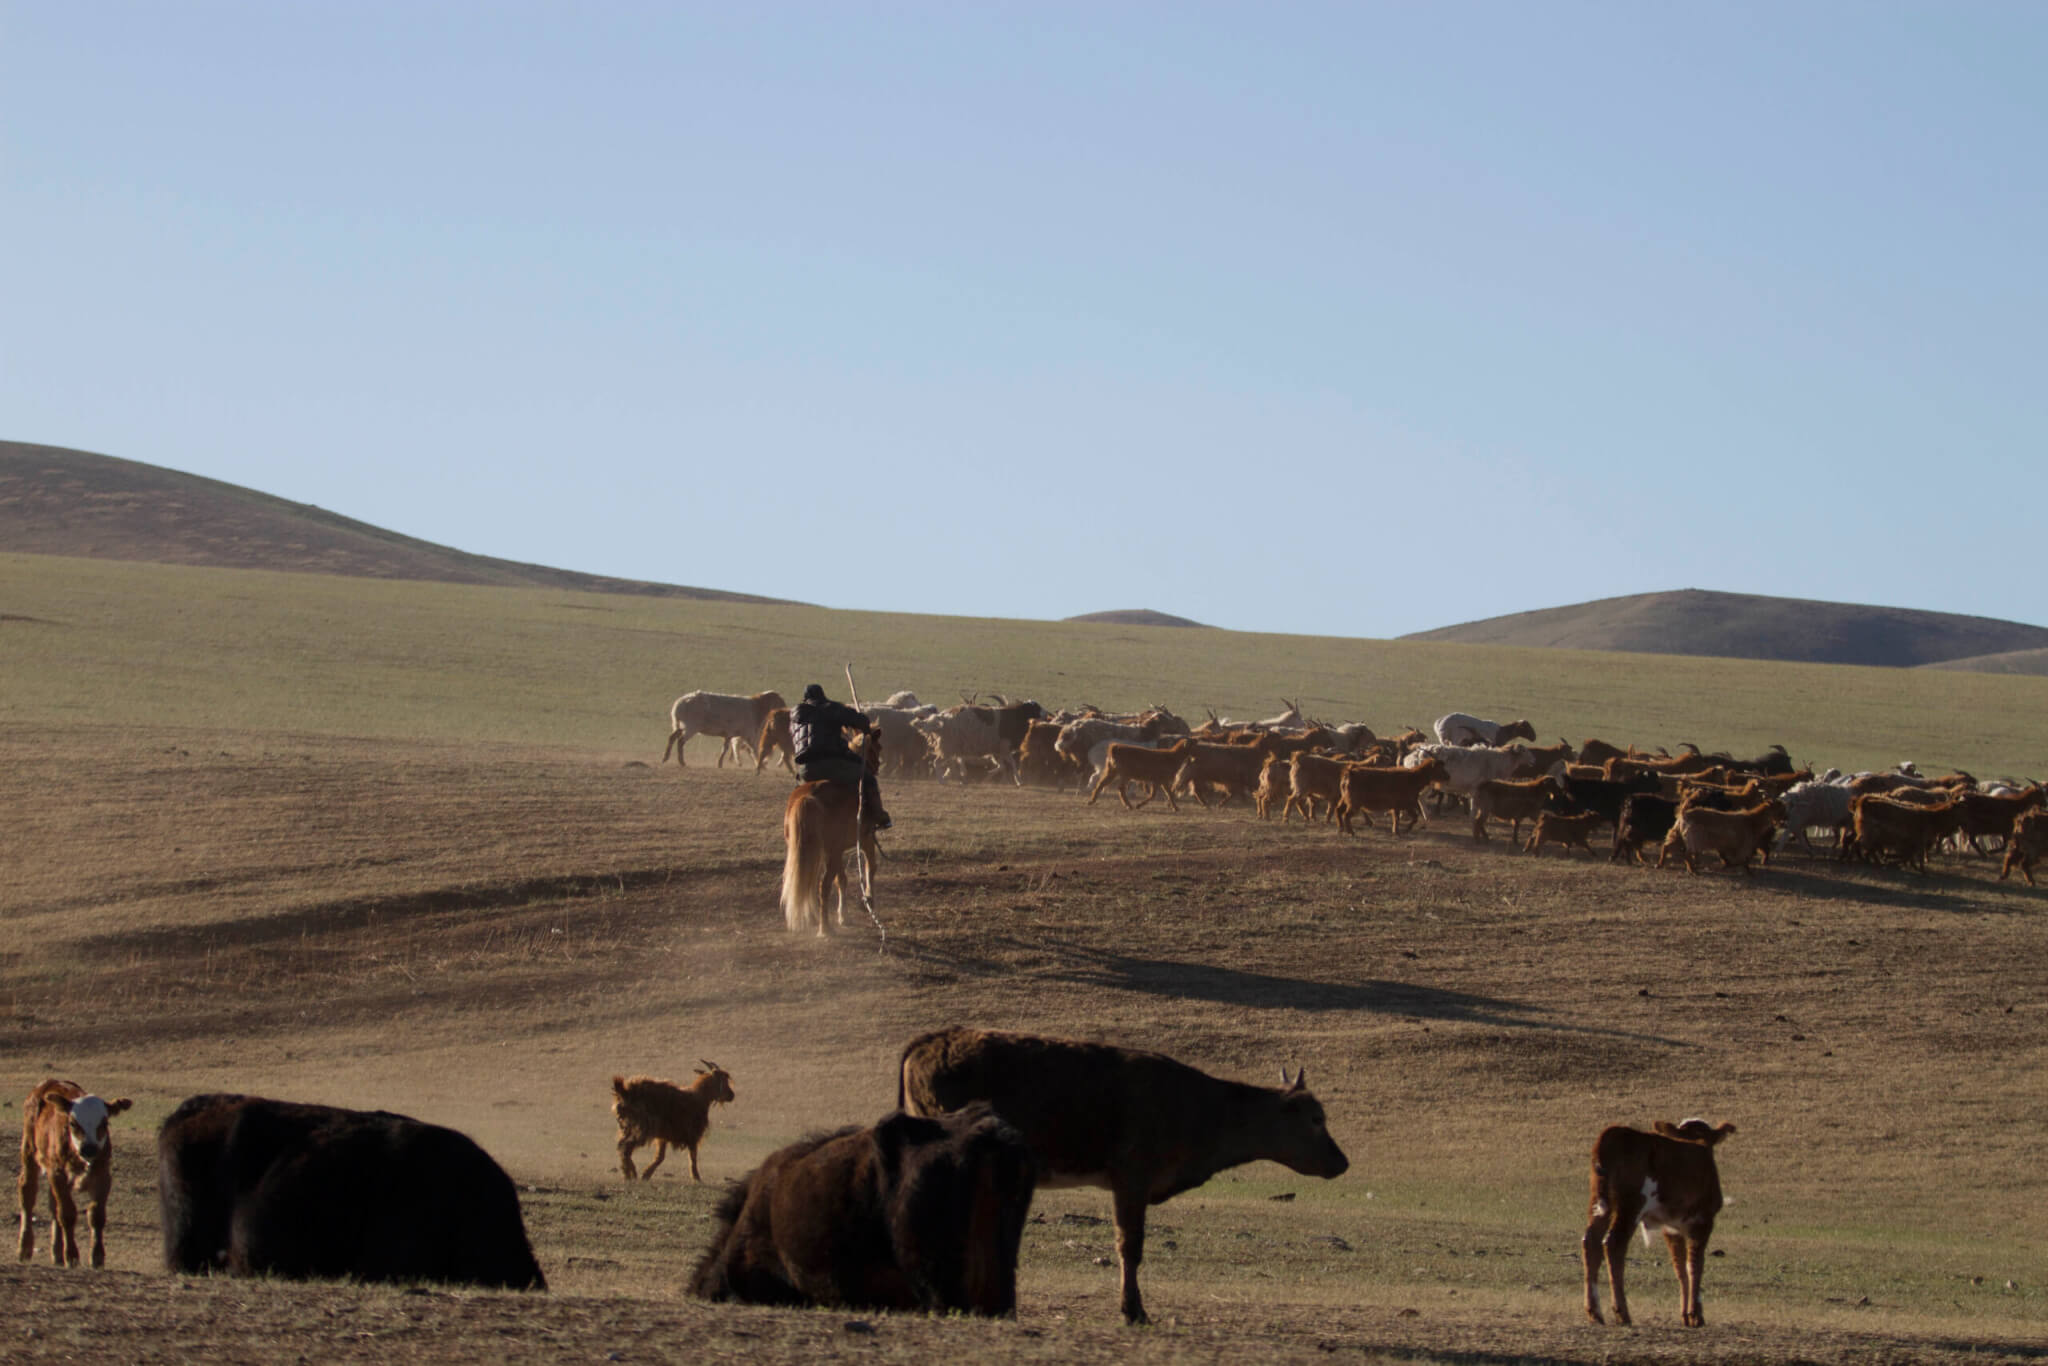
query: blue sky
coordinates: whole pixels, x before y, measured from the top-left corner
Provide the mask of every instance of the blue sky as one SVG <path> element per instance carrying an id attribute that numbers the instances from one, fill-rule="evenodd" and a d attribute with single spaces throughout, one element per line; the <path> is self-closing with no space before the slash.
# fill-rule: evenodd
<path id="1" fill-rule="evenodd" d="M 597 572 L 874 609 L 1040 618 L 1144 605 L 1239 629 L 1374 637 L 1592 598 L 1687 586 L 2048 620 L 2048 576 L 2038 570 L 2048 465 L 2048 4 L 1084 4 L 36 3 L 0 0 L 0 437 L 80 447 L 229 480 L 470 551 Z"/>

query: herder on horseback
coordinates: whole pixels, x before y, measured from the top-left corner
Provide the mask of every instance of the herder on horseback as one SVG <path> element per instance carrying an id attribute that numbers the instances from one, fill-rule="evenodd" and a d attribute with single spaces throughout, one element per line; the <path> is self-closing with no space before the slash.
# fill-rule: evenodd
<path id="1" fill-rule="evenodd" d="M 812 682 L 791 714 L 791 739 L 801 781 L 830 781 L 857 788 L 864 820 L 869 829 L 890 830 L 893 821 L 882 807 L 876 775 L 850 748 L 843 732 L 850 727 L 866 735 L 872 724 L 863 713 L 827 697 L 821 685 Z"/>

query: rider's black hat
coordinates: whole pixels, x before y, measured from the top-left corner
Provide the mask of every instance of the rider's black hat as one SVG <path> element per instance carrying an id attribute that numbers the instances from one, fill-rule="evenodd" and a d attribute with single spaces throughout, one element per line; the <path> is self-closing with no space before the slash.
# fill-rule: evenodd
<path id="1" fill-rule="evenodd" d="M 803 696 L 804 702 L 822 702 L 826 700 L 826 695 L 821 685 L 813 683 L 806 687 Z"/>

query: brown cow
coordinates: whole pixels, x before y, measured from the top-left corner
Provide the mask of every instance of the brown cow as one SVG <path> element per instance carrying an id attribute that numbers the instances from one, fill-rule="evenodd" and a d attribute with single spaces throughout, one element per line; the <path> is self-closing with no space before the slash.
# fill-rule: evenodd
<path id="1" fill-rule="evenodd" d="M 899 1070 L 899 1106 L 911 1114 L 942 1114 L 984 1099 L 1023 1135 L 1037 1159 L 1041 1185 L 1094 1185 L 1111 1190 L 1120 1264 L 1122 1312 L 1129 1322 L 1147 1322 L 1137 1282 L 1148 1207 L 1201 1185 L 1217 1172 L 1260 1158 L 1277 1161 L 1300 1173 L 1330 1178 L 1343 1174 L 1349 1161 L 1327 1131 L 1323 1108 L 1299 1075 L 1279 1089 L 1220 1080 L 1164 1055 L 1100 1044 L 956 1027 L 921 1036 L 904 1047 Z"/>
<path id="2" fill-rule="evenodd" d="M 651 1142 L 657 1150 L 653 1161 L 637 1178 L 648 1181 L 663 1162 L 671 1145 L 687 1150 L 692 1181 L 699 1181 L 698 1148 L 708 1130 L 710 1105 L 734 1102 L 736 1098 L 729 1073 L 706 1059 L 689 1086 L 646 1076 L 612 1078 L 615 1099 L 612 1108 L 619 1127 L 618 1148 L 623 1175 L 629 1182 L 637 1177 L 632 1152 Z"/>
<path id="3" fill-rule="evenodd" d="M 50 1078 L 37 1085 L 25 1100 L 19 1187 L 20 1224 L 19 1256 L 24 1262 L 34 1257 L 34 1211 L 38 1172 L 47 1178 L 52 1222 L 52 1258 L 58 1266 L 77 1266 L 81 1259 L 76 1230 L 77 1196 L 85 1198 L 91 1235 L 90 1264 L 95 1268 L 104 1267 L 106 1203 L 111 1187 L 112 1142 L 108 1120 L 132 1107 L 130 1098 L 106 1101 L 70 1081 Z"/>
<path id="4" fill-rule="evenodd" d="M 1640 1222 L 1646 1247 L 1651 1227 L 1662 1230 L 1681 1285 L 1681 1319 L 1686 1326 L 1702 1326 L 1700 1288 L 1708 1240 L 1723 1202 L 1713 1148 L 1735 1130 L 1733 1123 L 1712 1127 L 1704 1119 L 1690 1118 L 1677 1125 L 1657 1120 L 1654 1134 L 1618 1125 L 1601 1132 L 1591 1153 L 1589 1222 L 1582 1238 L 1586 1314 L 1594 1323 L 1604 1322 L 1597 1305 L 1597 1280 L 1603 1256 L 1608 1270 L 1612 1310 L 1617 1324 L 1630 1324 L 1623 1280 L 1628 1240 Z"/>
<path id="5" fill-rule="evenodd" d="M 715 1214 L 720 1229 L 691 1276 L 691 1294 L 716 1301 L 937 1311 L 958 1310 L 999 1317 L 1014 1312 L 1017 1255 L 1035 1184 L 1033 1156 L 1021 1137 L 985 1103 L 939 1118 L 892 1114 L 870 1128 L 851 1127 L 799 1141 L 774 1153 L 724 1198 Z"/>

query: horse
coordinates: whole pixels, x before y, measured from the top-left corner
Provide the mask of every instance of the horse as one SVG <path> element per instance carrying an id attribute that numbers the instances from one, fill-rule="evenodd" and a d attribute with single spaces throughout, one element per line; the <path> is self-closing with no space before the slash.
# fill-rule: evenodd
<path id="1" fill-rule="evenodd" d="M 847 882 L 846 855 L 858 843 L 863 857 L 859 896 L 872 915 L 872 870 L 880 858 L 874 829 L 862 822 L 857 834 L 859 790 L 836 781 L 816 780 L 797 784 L 785 806 L 784 829 L 786 852 L 780 895 L 788 930 L 794 933 L 814 926 L 821 937 L 829 933 L 825 912 L 826 891 L 836 890 L 838 924 L 845 927 L 844 896 Z M 876 772 L 881 750 L 879 735 L 871 731 L 860 751 L 868 773 Z"/>

